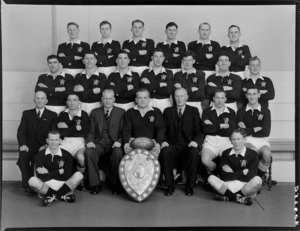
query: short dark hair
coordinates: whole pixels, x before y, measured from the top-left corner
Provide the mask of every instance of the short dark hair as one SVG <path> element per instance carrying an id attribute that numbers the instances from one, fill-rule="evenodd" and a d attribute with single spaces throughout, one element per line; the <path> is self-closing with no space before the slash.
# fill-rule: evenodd
<path id="1" fill-rule="evenodd" d="M 242 135 L 244 139 L 247 135 L 246 131 L 242 128 L 238 128 L 234 130 L 233 131 L 230 136 L 230 139 L 234 133 L 238 133 Z"/>
<path id="2" fill-rule="evenodd" d="M 193 51 L 189 50 L 185 52 L 183 56 L 183 58 L 191 56 L 192 56 L 194 60 L 195 58 L 195 53 Z"/>
<path id="3" fill-rule="evenodd" d="M 250 63 L 250 62 L 255 61 L 257 61 L 258 60 L 260 64 L 261 62 L 261 61 L 259 57 L 257 56 L 255 56 L 249 59 L 249 65 Z"/>
<path id="4" fill-rule="evenodd" d="M 209 27 L 209 29 L 211 29 L 211 25 L 209 23 L 205 22 L 204 22 L 199 25 L 199 29 L 201 29 L 201 26 L 204 25 L 208 25 Z"/>
<path id="5" fill-rule="evenodd" d="M 108 21 L 103 21 L 99 24 L 99 28 L 101 28 L 101 26 L 105 25 L 109 25 L 111 29 L 112 27 L 112 26 L 110 22 Z"/>
<path id="6" fill-rule="evenodd" d="M 224 51 L 221 51 L 218 55 L 218 61 L 221 56 L 225 56 L 229 58 L 229 61 L 231 61 L 230 54 L 229 56 L 228 52 Z"/>
<path id="7" fill-rule="evenodd" d="M 152 53 L 153 56 L 155 53 L 156 52 L 162 52 L 164 57 L 164 53 L 163 49 L 159 48 L 155 48 Z"/>
<path id="8" fill-rule="evenodd" d="M 226 98 L 227 98 L 227 95 L 226 91 L 223 90 L 219 88 L 214 92 L 214 96 L 216 96 L 217 93 L 224 93 Z"/>
<path id="9" fill-rule="evenodd" d="M 77 96 L 79 100 L 80 100 L 80 99 L 79 95 L 75 92 L 71 92 L 67 94 L 67 101 L 69 97 L 69 96 L 73 95 Z"/>
<path id="10" fill-rule="evenodd" d="M 77 23 L 73 22 L 70 22 L 67 24 L 67 28 L 72 25 L 77 26 L 75 27 L 79 28 L 79 25 Z"/>
<path id="11" fill-rule="evenodd" d="M 114 90 L 110 88 L 106 88 L 106 89 L 102 91 L 102 98 L 104 94 L 108 92 L 112 92 L 114 95 L 115 97 L 115 94 Z"/>
<path id="12" fill-rule="evenodd" d="M 87 55 L 93 55 L 97 60 L 96 54 L 94 52 L 90 51 L 87 51 L 85 52 L 83 57 L 85 57 Z"/>
<path id="13" fill-rule="evenodd" d="M 134 23 L 141 23 L 143 26 L 144 28 L 144 22 L 138 19 L 137 19 L 133 21 L 132 22 L 132 27 Z"/>
<path id="14" fill-rule="evenodd" d="M 235 27 L 238 28 L 239 32 L 240 31 L 240 27 L 236 25 L 232 25 L 228 28 L 228 32 L 231 28 Z"/>
<path id="15" fill-rule="evenodd" d="M 129 53 L 127 51 L 123 50 L 122 50 L 118 53 L 117 57 L 121 54 L 126 54 L 129 58 Z"/>
<path id="16" fill-rule="evenodd" d="M 246 93 L 247 93 L 249 89 L 256 89 L 259 93 L 260 91 L 260 89 L 255 85 L 250 85 L 247 89 Z"/>
<path id="17" fill-rule="evenodd" d="M 50 54 L 47 58 L 47 62 L 51 59 L 57 59 L 60 64 L 60 60 L 58 56 L 53 54 L 51 56 Z"/>
<path id="18" fill-rule="evenodd" d="M 150 91 L 148 89 L 144 88 L 141 88 L 137 90 L 136 93 L 136 98 L 139 92 L 147 92 L 149 97 L 150 97 Z"/>
<path id="19" fill-rule="evenodd" d="M 170 22 L 166 25 L 166 29 L 168 29 L 170 27 L 175 26 L 176 28 L 177 29 L 178 29 L 178 25 L 174 22 Z"/>
<path id="20" fill-rule="evenodd" d="M 57 130 L 53 129 L 54 130 L 50 130 L 48 133 L 48 137 L 51 133 L 53 135 L 57 135 L 57 133 L 60 137 L 61 136 L 60 132 Z"/>

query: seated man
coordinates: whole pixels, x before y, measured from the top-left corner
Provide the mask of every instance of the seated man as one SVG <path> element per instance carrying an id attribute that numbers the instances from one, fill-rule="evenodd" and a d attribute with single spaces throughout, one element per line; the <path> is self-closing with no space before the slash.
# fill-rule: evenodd
<path id="1" fill-rule="evenodd" d="M 272 80 L 269 78 L 261 75 L 261 61 L 256 55 L 255 57 L 249 59 L 249 66 L 250 76 L 242 80 L 242 88 L 243 92 L 242 96 L 243 102 L 243 106 L 246 106 L 248 102 L 246 95 L 247 89 L 252 87 L 255 86 L 260 90 L 260 94 L 259 101 L 260 105 L 264 107 L 268 107 L 269 105 L 269 100 L 273 100 L 275 96 L 275 91 Z"/>
<path id="2" fill-rule="evenodd" d="M 60 148 L 59 146 L 61 142 L 60 135 L 58 131 L 53 130 L 49 132 L 47 140 L 48 147 L 46 149 L 39 152 L 35 159 L 36 175 L 30 178 L 28 183 L 31 188 L 39 194 L 44 196 L 42 200 L 42 205 L 45 206 L 49 205 L 57 200 L 69 202 L 71 203 L 75 201 L 75 196 L 72 192 L 77 186 L 81 181 L 83 177 L 80 172 L 75 172 L 73 175 L 73 158 L 71 154 L 65 150 Z"/>
<path id="3" fill-rule="evenodd" d="M 237 111 L 237 100 L 240 99 L 240 98 L 242 83 L 240 76 L 230 73 L 229 68 L 231 64 L 230 60 L 230 56 L 226 53 L 222 52 L 223 53 L 220 52 L 218 60 L 217 65 L 219 69 L 218 73 L 212 75 L 207 78 L 207 84 L 205 87 L 205 91 L 207 96 L 211 101 L 213 97 L 216 90 L 222 90 L 226 92 L 227 97 L 226 106 L 232 108 L 236 113 Z"/>
<path id="4" fill-rule="evenodd" d="M 172 106 L 172 101 L 170 97 L 173 92 L 173 75 L 171 70 L 166 70 L 162 65 L 165 58 L 162 49 L 155 49 L 153 53 L 152 59 L 153 63 L 153 67 L 144 71 L 141 76 L 140 88 L 145 88 L 149 90 L 151 94 L 151 106 L 159 108 L 163 112 L 165 108 Z"/>
<path id="5" fill-rule="evenodd" d="M 121 191 L 121 187 L 118 172 L 118 167 L 123 155 L 121 147 L 122 143 L 122 139 L 121 135 L 123 127 L 124 115 L 125 111 L 122 109 L 114 106 L 115 99 L 114 95 L 114 91 L 110 89 L 107 89 L 102 92 L 102 99 L 103 106 L 100 107 L 93 110 L 90 117 L 90 128 L 88 136 L 86 139 L 87 147 L 85 152 L 89 178 L 89 185 L 91 188 L 91 194 L 95 195 L 99 193 L 102 189 L 99 172 L 98 162 L 100 157 L 104 155 L 108 155 L 110 159 L 111 177 L 112 194 L 119 194 Z"/>
<path id="6" fill-rule="evenodd" d="M 170 196 L 175 192 L 173 170 L 177 166 L 177 162 L 180 161 L 185 163 L 186 181 L 185 193 L 188 197 L 193 195 L 193 187 L 195 187 L 197 173 L 199 161 L 199 154 L 202 142 L 201 123 L 199 113 L 197 108 L 187 105 L 186 102 L 188 98 L 187 89 L 181 88 L 174 91 L 176 105 L 168 108 L 164 111 L 164 118 L 166 130 L 165 135 L 165 140 L 162 145 L 162 150 L 159 159 L 162 167 L 162 171 L 165 177 L 166 185 L 168 186 L 165 192 L 165 196 Z"/>
<path id="7" fill-rule="evenodd" d="M 59 116 L 59 113 L 66 109 L 66 104 L 65 106 L 67 95 L 73 91 L 74 81 L 74 77 L 71 75 L 64 72 L 60 70 L 60 62 L 58 56 L 54 55 L 47 56 L 47 61 L 50 73 L 40 75 L 36 84 L 35 91 L 44 91 L 47 95 L 48 102 L 46 106 L 49 110 L 56 112 Z"/>
<path id="8" fill-rule="evenodd" d="M 80 32 L 78 23 L 73 22 L 71 22 L 67 24 L 67 32 L 69 36 L 69 41 L 66 42 L 59 45 L 58 48 L 57 52 L 57 56 L 59 56 L 60 60 L 65 72 L 75 77 L 77 74 L 82 72 L 84 68 L 84 64 L 82 62 L 84 54 L 90 50 L 90 47 L 88 43 L 84 42 L 79 39 L 79 32 Z"/>
<path id="9" fill-rule="evenodd" d="M 28 183 L 29 178 L 34 175 L 34 158 L 39 151 L 46 148 L 46 139 L 49 131 L 55 128 L 57 120 L 57 114 L 45 108 L 47 101 L 47 96 L 45 92 L 41 91 L 37 91 L 34 96 L 34 103 L 36 104 L 36 108 L 24 111 L 21 120 L 20 124 L 17 131 L 17 137 L 20 151 L 19 156 L 17 163 L 20 169 L 22 177 L 22 186 L 24 189 L 24 191 L 30 195 L 34 194 L 30 189 Z"/>
<path id="10" fill-rule="evenodd" d="M 67 104 L 68 108 L 59 115 L 57 127 L 63 140 L 60 148 L 67 150 L 76 160 L 78 165 L 77 166 L 77 170 L 83 174 L 85 170 L 85 160 L 84 156 L 85 146 L 85 138 L 87 137 L 89 129 L 89 118 L 88 114 L 84 111 L 80 109 L 80 102 L 79 97 L 74 93 L 70 93 L 67 98 Z"/>
<path id="11" fill-rule="evenodd" d="M 238 126 L 246 130 L 247 135 L 247 139 L 246 146 L 254 150 L 259 154 L 260 160 L 258 167 L 258 174 L 263 180 L 265 176 L 271 163 L 272 156 L 269 141 L 268 143 L 268 138 L 270 134 L 271 126 L 271 115 L 269 109 L 260 105 L 258 101 L 260 94 L 259 89 L 254 86 L 247 89 L 246 96 L 248 100 L 247 106 L 240 109 L 237 114 L 237 118 Z"/>
<path id="12" fill-rule="evenodd" d="M 125 51 L 120 51 L 116 60 L 117 64 L 117 70 L 109 75 L 106 88 L 114 90 L 116 101 L 115 106 L 119 107 L 125 110 L 125 111 L 131 108 L 135 105 L 134 101 L 135 93 L 139 87 L 139 83 L 140 79 L 138 73 L 131 71 L 128 65 L 130 61 L 128 53 Z"/>
<path id="13" fill-rule="evenodd" d="M 221 90 L 217 90 L 214 95 L 213 99 L 214 105 L 204 110 L 202 118 L 202 127 L 205 137 L 202 149 L 201 155 L 202 163 L 206 167 L 208 176 L 213 173 L 216 168 L 216 164 L 213 160 L 220 156 L 224 150 L 232 147 L 232 145 L 229 138 L 232 132 L 237 126 L 236 115 L 233 109 L 229 108 L 225 105 L 226 99 L 226 93 Z"/>
<path id="14" fill-rule="evenodd" d="M 130 143 L 134 138 L 141 137 L 147 137 L 153 140 L 156 146 L 151 150 L 158 158 L 160 151 L 160 147 L 163 141 L 164 135 L 164 122 L 162 112 L 157 108 L 150 106 L 150 92 L 146 89 L 140 88 L 136 93 L 136 101 L 137 105 L 133 108 L 130 109 L 125 113 L 123 134 L 124 148 L 125 153 L 131 151 Z"/>
<path id="15" fill-rule="evenodd" d="M 174 22 L 170 22 L 166 25 L 166 29 L 165 32 L 167 36 L 167 37 L 166 41 L 158 43 L 156 47 L 156 49 L 162 49 L 164 53 L 165 57 L 163 65 L 164 65 L 164 67 L 173 72 L 173 75 L 177 72 L 181 70 L 181 63 L 183 56 L 183 55 L 186 51 L 186 47 L 184 42 L 176 40 L 176 36 L 178 31 L 178 25 Z"/>
<path id="16" fill-rule="evenodd" d="M 202 112 L 204 108 L 208 107 L 208 102 L 204 100 L 205 92 L 205 73 L 199 70 L 196 70 L 193 66 L 195 62 L 194 55 L 195 54 L 191 51 L 187 51 L 183 56 L 182 65 L 183 63 L 183 69 L 179 72 L 176 73 L 174 77 L 174 85 L 176 89 L 181 88 L 185 88 L 187 91 L 189 96 L 187 101 L 186 103 L 191 106 L 198 108 L 200 117 L 202 116 Z"/>
<path id="17" fill-rule="evenodd" d="M 145 30 L 143 21 L 137 19 L 132 22 L 132 29 L 131 27 L 132 34 L 132 38 L 129 40 L 124 41 L 123 46 L 122 44 L 122 49 L 129 53 L 130 61 L 130 68 L 133 72 L 137 72 L 139 76 L 141 75 L 143 71 L 149 67 L 149 64 L 151 60 L 151 54 L 153 53 L 154 47 L 154 41 L 151 39 L 145 38 L 143 35 L 144 30 Z"/>
<path id="18" fill-rule="evenodd" d="M 83 62 L 85 65 L 85 70 L 82 72 L 76 75 L 75 80 L 74 88 L 74 92 L 79 95 L 81 102 L 81 109 L 85 111 L 90 115 L 91 111 L 95 108 L 100 107 L 101 92 L 105 89 L 106 81 L 106 77 L 103 73 L 99 73 L 96 66 L 97 60 L 94 53 L 90 52 L 86 52 L 84 56 Z"/>
<path id="19" fill-rule="evenodd" d="M 213 175 L 209 176 L 208 181 L 211 186 L 217 191 L 216 200 L 227 201 L 232 201 L 243 204 L 247 205 L 251 205 L 254 198 L 261 187 L 262 183 L 261 178 L 257 176 L 258 156 L 256 152 L 252 150 L 245 147 L 246 137 L 246 132 L 242 129 L 238 127 L 231 135 L 231 141 L 233 145 L 233 148 L 228 149 L 223 152 L 221 158 L 221 166 L 222 170 L 221 175 L 221 179 Z"/>
<path id="20" fill-rule="evenodd" d="M 121 47 L 120 43 L 118 41 L 112 40 L 110 36 L 112 27 L 110 22 L 106 21 L 102 21 L 99 26 L 100 28 L 101 40 L 92 44 L 91 51 L 95 53 L 97 59 L 97 63 L 98 71 L 105 74 L 107 78 L 111 72 L 117 71 L 116 70 L 116 60 L 117 56 L 120 51 Z"/>

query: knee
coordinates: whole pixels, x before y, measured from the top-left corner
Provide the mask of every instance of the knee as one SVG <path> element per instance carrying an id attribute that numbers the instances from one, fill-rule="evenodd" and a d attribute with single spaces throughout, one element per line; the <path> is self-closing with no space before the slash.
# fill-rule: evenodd
<path id="1" fill-rule="evenodd" d="M 210 175 L 207 180 L 210 185 L 213 185 L 217 178 L 215 175 Z"/>
<path id="2" fill-rule="evenodd" d="M 84 150 L 86 151 L 84 152 L 86 157 L 88 158 L 94 155 L 95 151 L 96 150 L 92 148 L 88 148 Z"/>
<path id="3" fill-rule="evenodd" d="M 19 160 L 23 161 L 28 160 L 29 160 L 29 156 L 28 152 L 22 151 L 20 151 L 19 156 Z"/>
<path id="4" fill-rule="evenodd" d="M 34 187 L 34 188 L 38 187 L 40 180 L 36 177 L 32 176 L 34 177 L 31 177 L 28 181 L 28 183 L 30 187 Z"/>
<path id="5" fill-rule="evenodd" d="M 212 157 L 209 155 L 210 154 L 204 151 L 201 153 L 201 159 L 202 163 L 206 166 L 209 165 L 212 161 Z"/>
<path id="6" fill-rule="evenodd" d="M 83 178 L 83 174 L 80 172 L 78 171 L 73 174 L 73 179 L 77 182 L 81 181 Z"/>
<path id="7" fill-rule="evenodd" d="M 260 188 L 262 185 L 262 180 L 259 176 L 255 176 L 252 180 L 252 185 L 256 188 Z"/>
<path id="8" fill-rule="evenodd" d="M 82 151 L 81 153 L 77 153 L 75 159 L 76 157 L 76 159 L 80 164 L 84 164 L 85 160 L 84 154 Z"/>
<path id="9" fill-rule="evenodd" d="M 271 151 L 267 149 L 268 150 L 264 150 L 262 153 L 262 160 L 268 163 L 272 162 L 271 161 Z"/>
<path id="10" fill-rule="evenodd" d="M 122 159 L 123 155 L 123 152 L 121 148 L 114 148 L 112 155 L 112 158 L 115 159 Z"/>

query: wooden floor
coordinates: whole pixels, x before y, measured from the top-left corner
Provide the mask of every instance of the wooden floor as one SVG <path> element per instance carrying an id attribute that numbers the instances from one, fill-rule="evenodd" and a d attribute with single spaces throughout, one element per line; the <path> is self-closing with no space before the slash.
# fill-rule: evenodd
<path id="1" fill-rule="evenodd" d="M 193 197 L 188 197 L 184 195 L 183 186 L 178 185 L 174 194 L 170 197 L 165 197 L 161 188 L 157 188 L 147 200 L 141 203 L 134 202 L 125 194 L 118 196 L 113 196 L 107 188 L 98 195 L 92 195 L 87 192 L 76 191 L 77 200 L 73 205 L 65 202 L 56 202 L 47 207 L 41 207 L 41 200 L 37 197 L 29 197 L 24 194 L 20 187 L 20 182 L 3 182 L 2 187 L 2 208 L 1 231 L 6 228 L 33 227 L 150 227 L 230 227 L 234 226 L 269 227 L 294 227 L 295 223 L 294 218 L 294 183 L 278 183 L 270 192 L 265 185 L 261 193 L 256 198 L 263 208 L 255 201 L 251 207 L 230 202 L 221 202 L 213 200 L 214 194 L 198 186 Z"/>

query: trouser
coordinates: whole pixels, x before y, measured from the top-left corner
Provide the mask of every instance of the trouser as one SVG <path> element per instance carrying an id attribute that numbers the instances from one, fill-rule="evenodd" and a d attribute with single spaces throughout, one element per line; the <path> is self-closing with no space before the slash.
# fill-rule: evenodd
<path id="1" fill-rule="evenodd" d="M 100 177 L 99 172 L 99 164 L 98 166 L 100 156 L 107 155 L 109 155 L 112 178 L 112 184 L 115 185 L 121 184 L 120 183 L 118 172 L 119 163 L 120 163 L 123 156 L 123 153 L 121 148 L 102 147 L 99 145 L 97 143 L 95 148 L 88 148 L 85 150 L 87 167 L 89 178 L 89 186 L 92 187 L 94 186 L 101 185 Z"/>
<path id="2" fill-rule="evenodd" d="M 22 177 L 22 187 L 24 188 L 29 187 L 28 182 L 28 181 L 34 174 L 34 158 L 39 151 L 40 146 L 28 146 L 29 150 L 28 152 L 22 151 L 19 152 L 19 157 L 17 163 L 20 169 Z"/>
<path id="3" fill-rule="evenodd" d="M 186 173 L 186 186 L 189 187 L 194 187 L 196 182 L 196 177 L 198 168 L 199 160 L 199 154 L 200 150 L 197 148 L 179 145 L 169 145 L 169 147 L 167 147 L 163 148 L 159 157 L 160 162 L 162 171 L 165 176 L 166 185 L 170 186 L 174 185 L 174 179 L 173 170 L 176 166 L 177 162 L 181 160 L 185 163 L 184 165 L 184 169 Z"/>

